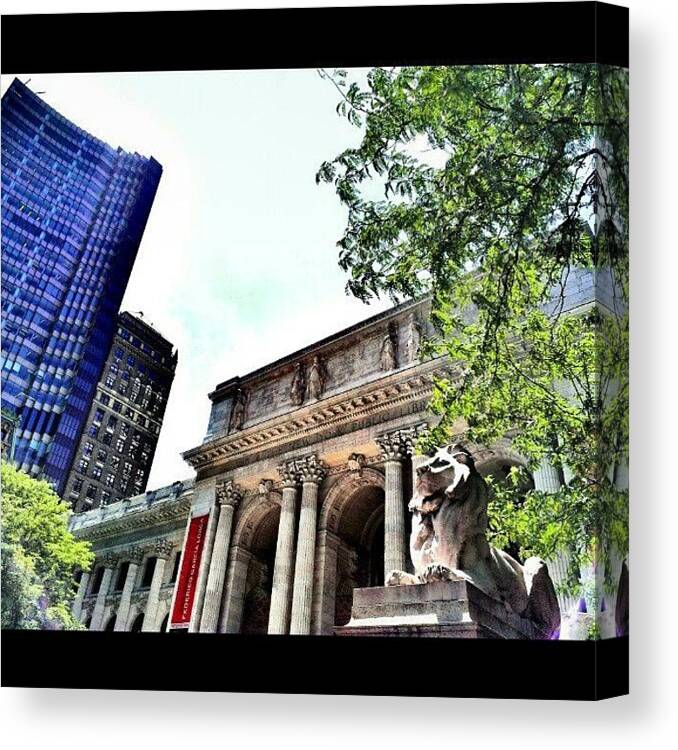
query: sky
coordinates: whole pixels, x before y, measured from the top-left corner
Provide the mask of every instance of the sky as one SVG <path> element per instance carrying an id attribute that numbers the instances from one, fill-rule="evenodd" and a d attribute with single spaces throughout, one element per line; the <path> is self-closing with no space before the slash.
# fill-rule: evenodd
<path id="1" fill-rule="evenodd" d="M 314 183 L 319 164 L 359 141 L 360 132 L 335 113 L 338 95 L 333 86 L 311 69 L 286 71 L 218 71 L 98 74 L 18 75 L 44 100 L 88 132 L 116 147 L 157 158 L 164 170 L 121 309 L 144 312 L 144 318 L 179 348 L 179 360 L 148 485 L 150 490 L 193 475 L 179 453 L 202 443 L 211 406 L 207 394 L 220 382 L 251 371 L 390 306 L 384 299 L 367 306 L 345 294 L 346 274 L 339 269 L 337 241 L 345 228 L 346 214 L 331 186 Z M 2 80 L 3 92 L 13 79 L 8 76 Z"/>

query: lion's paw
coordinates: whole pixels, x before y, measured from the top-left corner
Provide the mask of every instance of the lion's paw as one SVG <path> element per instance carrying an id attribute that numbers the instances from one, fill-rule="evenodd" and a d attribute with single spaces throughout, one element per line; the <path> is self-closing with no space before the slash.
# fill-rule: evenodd
<path id="1" fill-rule="evenodd" d="M 417 584 L 419 581 L 415 576 L 406 572 L 398 570 L 392 570 L 386 577 L 385 582 L 385 586 L 397 586 Z"/>

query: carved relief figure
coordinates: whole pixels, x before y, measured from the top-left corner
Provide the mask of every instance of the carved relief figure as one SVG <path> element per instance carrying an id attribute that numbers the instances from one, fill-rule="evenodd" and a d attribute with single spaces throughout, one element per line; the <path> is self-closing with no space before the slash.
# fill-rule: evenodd
<path id="1" fill-rule="evenodd" d="M 231 415 L 229 432 L 237 431 L 242 429 L 244 424 L 247 401 L 247 393 L 239 388 L 234 397 L 233 409 Z"/>
<path id="2" fill-rule="evenodd" d="M 434 456 L 418 466 L 414 495 L 408 506 L 413 514 L 410 553 L 416 575 L 394 570 L 387 576 L 386 585 L 399 585 L 446 580 L 467 580 L 487 595 L 503 602 L 515 613 L 533 622 L 548 639 L 560 628 L 560 612 L 555 590 L 546 565 L 540 558 L 531 557 L 522 565 L 505 552 L 490 546 L 486 537 L 488 492 L 486 483 L 477 471 L 472 455 L 462 446 L 454 445 L 439 449 Z"/>
<path id="3" fill-rule="evenodd" d="M 365 456 L 362 454 L 352 453 L 349 457 L 347 462 L 347 466 L 350 472 L 354 472 L 361 476 L 362 470 L 365 463 Z"/>
<path id="4" fill-rule="evenodd" d="M 304 400 L 306 380 L 304 368 L 302 363 L 298 362 L 295 366 L 291 387 L 291 391 L 290 396 L 292 404 L 298 406 L 302 404 Z"/>
<path id="5" fill-rule="evenodd" d="M 390 326 L 383 340 L 380 355 L 379 363 L 381 371 L 389 371 L 397 368 L 397 364 L 396 351 L 395 346 L 396 332 L 392 326 Z"/>
<path id="6" fill-rule="evenodd" d="M 421 339 L 421 326 L 413 312 L 409 314 L 407 324 L 406 349 L 407 359 L 410 363 L 416 360 L 418 356 Z"/>
<path id="7" fill-rule="evenodd" d="M 325 381 L 325 374 L 323 365 L 317 355 L 313 359 L 310 370 L 308 386 L 309 393 L 309 397 L 313 399 L 317 399 L 321 398 L 324 389 Z"/>

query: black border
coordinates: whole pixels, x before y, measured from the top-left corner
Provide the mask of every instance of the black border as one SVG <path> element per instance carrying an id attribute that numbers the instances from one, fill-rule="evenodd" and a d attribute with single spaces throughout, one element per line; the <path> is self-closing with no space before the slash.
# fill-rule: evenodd
<path id="1" fill-rule="evenodd" d="M 123 13 L 2 16 L 2 74 L 178 70 L 344 67 L 384 65 L 579 62 L 628 66 L 628 9 L 599 2 L 545 3 Z M 221 635 L 185 634 L 4 631 L 1 635 L 3 650 L 1 682 L 4 686 L 432 696 L 597 700 L 628 693 L 629 638 L 590 642 L 555 642 Z M 422 664 L 445 662 L 446 684 L 422 679 Z M 315 670 L 319 658 L 335 665 L 369 663 L 357 682 L 355 669 Z M 363 47 L 350 43 L 357 28 Z M 96 655 L 95 667 L 89 670 L 87 654 Z M 172 666 L 166 667 L 170 649 Z"/>
<path id="2" fill-rule="evenodd" d="M 2 631 L 2 686 L 96 689 L 117 689 L 355 695 L 370 695 L 598 700 L 628 693 L 628 637 L 597 641 L 530 641 L 340 637 L 318 636 L 268 636 L 156 633 L 49 631 Z M 435 674 L 444 675 L 446 681 L 432 682 Z M 449 665 L 444 669 L 430 669 L 434 665 Z M 329 665 L 327 669 L 317 669 L 318 664 Z"/>
<path id="3" fill-rule="evenodd" d="M 628 67 L 628 8 L 597 2 L 542 2 L 510 4 L 437 5 L 207 11 L 173 11 L 3 16 L 1 67 L 3 73 L 37 73 L 286 68 L 428 64 L 546 63 L 553 62 L 606 63 Z M 361 47 L 355 39 L 365 40 Z"/>

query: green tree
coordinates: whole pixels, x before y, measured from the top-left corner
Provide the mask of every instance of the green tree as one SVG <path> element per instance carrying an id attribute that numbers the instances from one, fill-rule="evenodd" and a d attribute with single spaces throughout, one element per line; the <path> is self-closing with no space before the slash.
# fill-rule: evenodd
<path id="1" fill-rule="evenodd" d="M 349 273 L 348 292 L 363 300 L 386 293 L 395 300 L 430 293 L 435 334 L 425 345 L 427 355 L 450 357 L 451 371 L 437 382 L 431 407 L 442 418 L 423 446 L 451 439 L 463 419 L 466 439 L 488 445 L 508 435 L 533 468 L 544 459 L 572 473 L 571 480 L 552 496 L 533 491 L 518 499 L 517 492 L 525 483 L 516 471 L 507 485 L 496 486 L 489 516 L 497 544 L 518 543 L 524 553 L 549 557 L 560 548 L 572 553 L 571 583 L 574 587 L 581 562 L 604 560 L 613 545 L 624 555 L 627 550 L 627 493 L 616 487 L 613 469 L 625 460 L 628 440 L 628 203 L 628 78 L 625 70 L 594 65 L 510 65 L 372 69 L 363 85 L 349 81 L 346 71 L 320 72 L 341 94 L 337 110 L 360 130 L 360 142 L 320 166 L 317 181 L 331 183 L 348 211 L 347 227 L 339 243 L 339 265 Z M 589 282 L 595 303 L 573 306 L 577 286 Z"/>
<path id="2" fill-rule="evenodd" d="M 93 559 L 89 543 L 76 540 L 68 529 L 69 508 L 54 492 L 47 482 L 34 479 L 17 469 L 3 462 L 1 471 L 2 485 L 2 628 L 78 628 L 70 613 L 70 607 L 75 591 L 74 575 L 77 569 L 88 571 Z"/>

